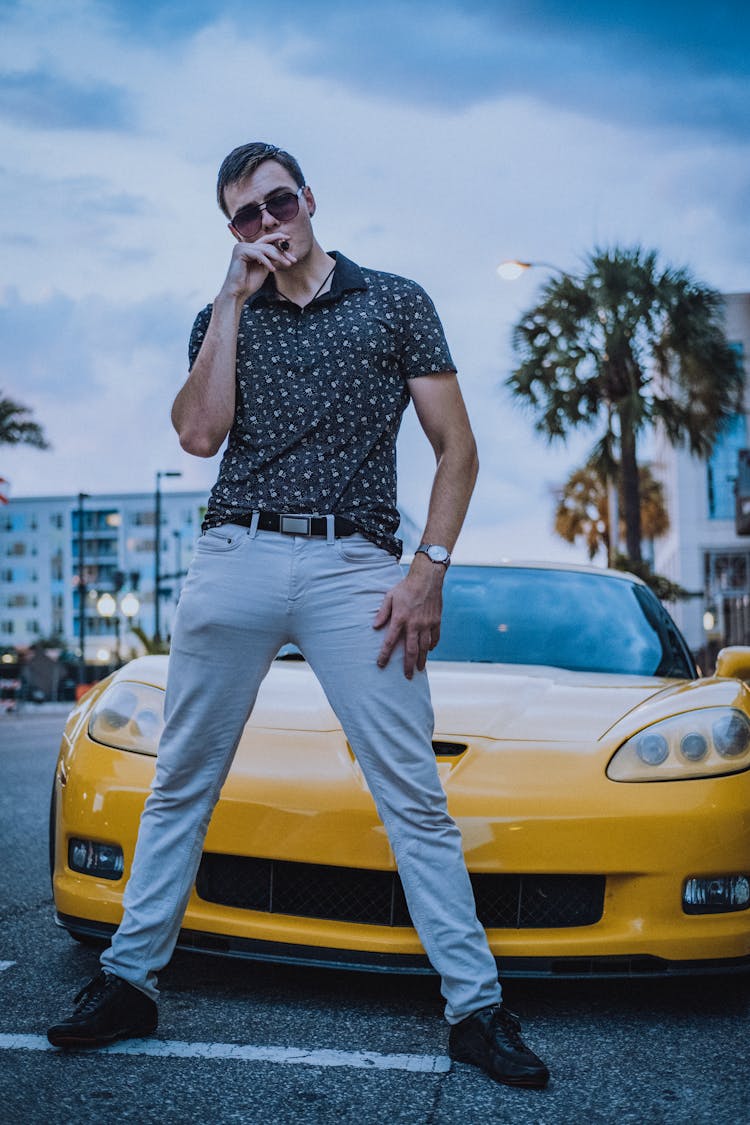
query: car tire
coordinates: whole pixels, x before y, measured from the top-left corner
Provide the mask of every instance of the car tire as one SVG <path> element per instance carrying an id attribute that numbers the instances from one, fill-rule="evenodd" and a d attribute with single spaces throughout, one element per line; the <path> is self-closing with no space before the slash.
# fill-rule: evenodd
<path id="1" fill-rule="evenodd" d="M 110 943 L 105 939 L 71 929 L 67 929 L 68 934 L 78 943 L 84 946 L 101 950 L 105 948 Z"/>

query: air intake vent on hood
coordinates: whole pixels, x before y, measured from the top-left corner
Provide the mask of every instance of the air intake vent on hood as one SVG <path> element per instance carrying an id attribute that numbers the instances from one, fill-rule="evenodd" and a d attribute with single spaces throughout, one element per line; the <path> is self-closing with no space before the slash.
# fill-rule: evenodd
<path id="1" fill-rule="evenodd" d="M 432 744 L 435 755 L 442 757 L 455 757 L 464 753 L 468 746 L 464 743 L 448 741 L 433 740 Z"/>

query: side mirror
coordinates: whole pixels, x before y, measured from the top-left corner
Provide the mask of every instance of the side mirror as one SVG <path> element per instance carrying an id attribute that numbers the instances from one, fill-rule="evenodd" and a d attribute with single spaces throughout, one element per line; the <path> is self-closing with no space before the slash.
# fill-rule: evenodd
<path id="1" fill-rule="evenodd" d="M 730 646 L 719 650 L 716 661 L 716 675 L 720 677 L 736 678 L 745 681 L 750 681 L 750 647 L 744 646 Z"/>

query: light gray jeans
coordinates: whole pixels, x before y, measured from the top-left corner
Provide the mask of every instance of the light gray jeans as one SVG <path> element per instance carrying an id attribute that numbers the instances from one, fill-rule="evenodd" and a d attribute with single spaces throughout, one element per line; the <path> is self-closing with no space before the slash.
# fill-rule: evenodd
<path id="1" fill-rule="evenodd" d="M 413 921 L 430 962 L 441 977 L 446 1017 L 450 1024 L 501 999 L 496 966 L 477 916 L 458 829 L 448 812 L 432 749 L 433 715 L 426 673 L 405 679 L 402 652 L 398 647 L 385 670 L 375 665 L 382 637 L 371 625 L 386 593 L 403 577 L 395 558 L 359 535 L 334 540 L 285 535 L 228 524 L 202 535 L 180 599 L 173 633 L 165 707 L 166 723 L 159 748 L 154 782 L 143 813 L 130 878 L 124 894 L 124 918 L 102 958 L 102 966 L 156 999 L 156 974 L 171 958 L 197 870 L 209 821 L 261 682 L 282 644 L 296 643 L 318 678 L 358 760 L 389 837 Z"/>

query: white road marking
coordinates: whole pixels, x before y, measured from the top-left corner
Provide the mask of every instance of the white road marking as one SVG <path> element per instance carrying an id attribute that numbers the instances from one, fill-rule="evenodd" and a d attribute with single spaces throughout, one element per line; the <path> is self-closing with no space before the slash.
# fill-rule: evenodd
<path id="1" fill-rule="evenodd" d="M 140 1055 L 183 1058 L 229 1059 L 250 1062 L 268 1062 L 277 1064 L 401 1071 L 428 1073 L 442 1073 L 450 1070 L 451 1062 L 447 1056 L 396 1054 L 318 1049 L 307 1050 L 303 1048 L 172 1041 L 146 1039 L 122 1041 L 99 1049 L 97 1053 L 124 1055 Z M 0 1034 L 0 1050 L 56 1051 L 43 1036 L 20 1034 Z"/>
<path id="2" fill-rule="evenodd" d="M 16 961 L 0 961 L 0 972 L 4 971 L 16 964 Z"/>

